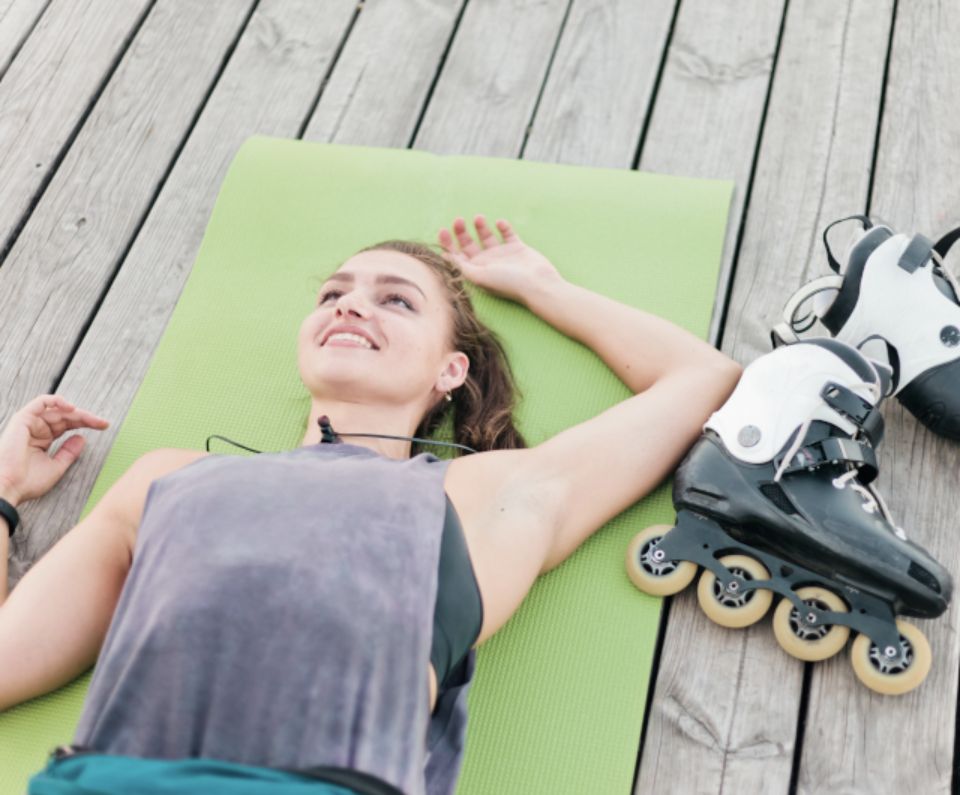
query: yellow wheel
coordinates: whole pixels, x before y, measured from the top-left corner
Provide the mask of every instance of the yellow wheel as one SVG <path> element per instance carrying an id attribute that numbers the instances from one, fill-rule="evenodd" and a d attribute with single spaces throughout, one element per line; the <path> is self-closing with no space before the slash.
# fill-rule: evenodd
<path id="1" fill-rule="evenodd" d="M 851 651 L 851 660 L 856 676 L 870 689 L 883 694 L 897 695 L 909 692 L 923 682 L 930 670 L 932 657 L 929 643 L 920 629 L 906 621 L 897 619 L 896 623 L 900 636 L 899 649 L 891 650 L 895 653 L 889 656 L 876 646 L 866 634 L 860 634 L 854 641 Z"/>
<path id="2" fill-rule="evenodd" d="M 662 553 L 658 554 L 657 546 L 660 539 L 673 529 L 670 525 L 656 525 L 647 528 L 636 535 L 629 545 L 626 557 L 626 567 L 628 575 L 635 586 L 645 593 L 657 596 L 665 596 L 677 593 L 691 583 L 697 571 L 697 565 L 689 561 L 672 562 L 662 559 Z"/>
<path id="3" fill-rule="evenodd" d="M 746 627 L 759 621 L 768 610 L 772 601 L 772 592 L 765 589 L 757 589 L 741 592 L 730 590 L 725 582 L 723 589 L 711 570 L 704 570 L 698 584 L 698 601 L 705 614 L 716 623 L 724 627 L 735 628 Z M 720 558 L 719 562 L 735 574 L 746 580 L 766 580 L 770 578 L 769 572 L 759 561 L 744 555 L 734 554 Z"/>
<path id="4" fill-rule="evenodd" d="M 790 600 L 783 597 L 774 614 L 773 621 L 774 633 L 779 644 L 789 655 L 807 661 L 820 661 L 828 658 L 841 651 L 849 636 L 849 627 L 842 625 L 811 625 L 804 622 L 803 618 Z M 834 612 L 848 612 L 846 605 L 839 596 L 821 587 L 811 586 L 798 589 L 797 596 L 807 605 Z"/>

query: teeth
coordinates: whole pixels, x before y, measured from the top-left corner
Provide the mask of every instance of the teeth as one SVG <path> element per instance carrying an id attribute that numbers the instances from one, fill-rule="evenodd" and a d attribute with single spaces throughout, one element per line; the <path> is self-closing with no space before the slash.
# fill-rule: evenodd
<path id="1" fill-rule="evenodd" d="M 372 349 L 372 345 L 368 340 L 361 336 L 356 334 L 343 332 L 339 332 L 331 335 L 327 340 L 327 343 L 335 339 L 339 339 L 351 341 L 360 344 L 369 349 Z"/>

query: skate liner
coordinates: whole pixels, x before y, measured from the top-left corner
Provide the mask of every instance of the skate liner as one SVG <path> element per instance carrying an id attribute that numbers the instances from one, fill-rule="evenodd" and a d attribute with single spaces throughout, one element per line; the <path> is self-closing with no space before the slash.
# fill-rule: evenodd
<path id="1" fill-rule="evenodd" d="M 826 659 L 842 650 L 852 630 L 851 660 L 858 679 L 875 691 L 892 694 L 907 692 L 921 683 L 931 667 L 931 649 L 921 630 L 896 616 L 937 617 L 945 611 L 953 589 L 950 574 L 893 522 L 885 503 L 871 484 L 877 474 L 876 448 L 883 436 L 883 420 L 877 407 L 890 385 L 873 364 L 851 345 L 823 337 L 778 348 L 749 365 L 729 400 L 707 420 L 703 432 L 675 473 L 673 496 L 677 524 L 650 527 L 635 536 L 627 552 L 627 572 L 637 588 L 652 595 L 670 595 L 689 585 L 702 567 L 697 589 L 699 604 L 710 619 L 726 627 L 745 627 L 763 618 L 777 594 L 782 597 L 772 619 L 777 642 L 792 656 L 809 661 Z"/>

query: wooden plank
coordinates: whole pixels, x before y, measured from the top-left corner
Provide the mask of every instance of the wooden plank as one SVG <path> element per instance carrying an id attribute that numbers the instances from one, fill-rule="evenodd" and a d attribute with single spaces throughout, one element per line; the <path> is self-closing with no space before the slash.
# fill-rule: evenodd
<path id="1" fill-rule="evenodd" d="M 463 7 L 463 0 L 444 0 L 429 3 L 391 0 L 387 2 L 367 2 L 348 40 L 326 87 L 323 96 L 304 133 L 305 140 L 388 147 L 406 147 L 412 137 L 458 15 Z"/>
<path id="2" fill-rule="evenodd" d="M 568 0 L 542 0 L 537 3 L 519 3 L 514 0 L 488 0 L 468 4 L 414 144 L 414 148 L 444 154 L 463 154 L 514 157 L 520 152 L 568 5 Z"/>
<path id="3" fill-rule="evenodd" d="M 31 530 L 12 553 L 10 581 L 15 582 L 35 560 L 75 523 L 139 385 L 189 273 L 211 209 L 228 166 L 239 145 L 250 135 L 257 133 L 290 137 L 297 133 L 356 9 L 355 0 L 261 0 L 234 52 L 123 263 L 85 337 L 56 390 L 74 402 L 113 421 L 110 429 L 93 437 L 84 452 L 84 465 L 73 467 L 49 495 L 25 505 L 21 514 Z M 16 377 L 16 393 L 29 396 L 50 387 L 50 368 L 24 367 Z M 74 287 L 70 274 L 61 272 L 56 290 L 69 292 Z M 67 363 L 59 359 L 54 365 L 61 368 Z"/>
<path id="4" fill-rule="evenodd" d="M 12 60 L 48 4 L 50 0 L 0 0 L 0 78 L 1 80 Z"/>
<path id="5" fill-rule="evenodd" d="M 176 4 L 159 4 L 151 12 L 40 200 L 0 271 L 0 314 L 6 319 L 0 328 L 0 378 L 6 389 L 0 400 L 0 415 L 11 412 L 30 399 L 41 385 L 50 385 L 62 369 L 114 273 L 117 264 L 135 234 L 210 87 L 217 77 L 223 55 L 238 35 L 254 0 L 215 5 L 202 0 L 181 0 Z"/>
<path id="6" fill-rule="evenodd" d="M 789 8 L 733 286 L 723 349 L 744 364 L 770 350 L 769 333 L 791 291 L 811 278 L 827 272 L 820 235 L 825 224 L 866 207 L 893 2 L 818 0 Z M 768 619 L 744 637 L 743 680 L 754 685 L 723 694 L 730 701 L 733 716 L 720 785 L 724 791 L 786 791 L 793 754 L 803 664 L 789 659 L 774 642 Z M 743 754 L 740 749 L 756 747 L 760 738 L 776 751 L 774 764 L 760 755 Z M 852 731 L 871 733 L 874 727 L 862 723 L 858 713 L 844 716 Z M 799 750 L 804 765 L 823 770 L 820 753 L 809 754 L 806 746 Z M 806 716 L 806 738 L 821 731 L 820 721 Z M 847 665 L 845 655 L 839 660 L 813 667 L 816 673 L 825 665 Z M 668 664 L 694 652 L 679 648 Z M 848 681 L 843 688 L 858 688 Z"/>
<path id="7" fill-rule="evenodd" d="M 639 793 L 680 792 L 719 792 L 727 789 L 724 777 L 738 764 L 766 773 L 763 787 L 740 773 L 746 791 L 786 791 L 791 765 L 791 748 L 796 720 L 797 698 L 779 703 L 767 693 L 762 700 L 745 694 L 758 683 L 787 681 L 796 675 L 785 655 L 767 654 L 768 663 L 759 671 L 753 665 L 756 642 L 773 651 L 769 630 L 754 642 L 750 633 L 725 631 L 711 623 L 698 609 L 692 588 L 673 600 L 666 629 L 636 789 Z M 643 170 L 699 177 L 735 179 L 735 189 L 723 259 L 720 290 L 726 289 L 742 217 L 784 8 L 783 3 L 713 3 L 708 0 L 687 0 L 681 4 L 672 43 L 640 161 Z"/>
<path id="8" fill-rule="evenodd" d="M 523 159 L 598 167 L 631 168 L 653 91 L 675 7 L 673 0 L 637 3 L 632 0 L 578 0 L 572 7 L 523 151 Z"/>
<path id="9" fill-rule="evenodd" d="M 43 16 L 0 82 L 0 263 L 8 250 L 11 238 L 24 221 L 36 196 L 51 173 L 75 129 L 149 6 L 149 0 L 54 0 Z"/>
<path id="10" fill-rule="evenodd" d="M 960 614 L 955 606 L 937 620 L 910 619 L 928 636 L 933 652 L 933 667 L 927 681 L 917 690 L 898 698 L 877 696 L 857 683 L 846 656 L 814 670 L 798 790 L 803 793 L 956 792 L 954 738 L 957 703 Z M 953 167 L 960 138 L 960 117 L 950 110 L 960 103 L 960 64 L 955 47 L 960 35 L 960 8 L 953 2 L 898 3 L 873 191 L 872 214 L 909 235 L 919 231 L 933 238 L 960 224 L 960 188 Z M 960 450 L 955 442 L 938 438 L 924 428 L 894 400 L 883 406 L 888 428 L 881 451 L 879 489 L 910 538 L 925 547 L 957 577 L 960 572 L 960 548 L 956 540 L 956 518 L 960 513 L 960 499 L 956 487 Z M 959 258 L 951 255 L 954 273 Z"/>

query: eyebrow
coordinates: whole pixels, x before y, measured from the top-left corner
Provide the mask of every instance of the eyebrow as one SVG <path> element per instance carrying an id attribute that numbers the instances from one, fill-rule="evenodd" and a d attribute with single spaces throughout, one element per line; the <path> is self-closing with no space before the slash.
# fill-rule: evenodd
<path id="1" fill-rule="evenodd" d="M 388 274 L 380 274 L 375 277 L 375 284 L 398 284 L 408 286 L 417 290 L 426 300 L 427 297 L 421 288 L 415 283 L 402 277 Z M 339 281 L 353 283 L 355 282 L 355 276 L 351 273 L 334 272 L 326 281 Z"/>

